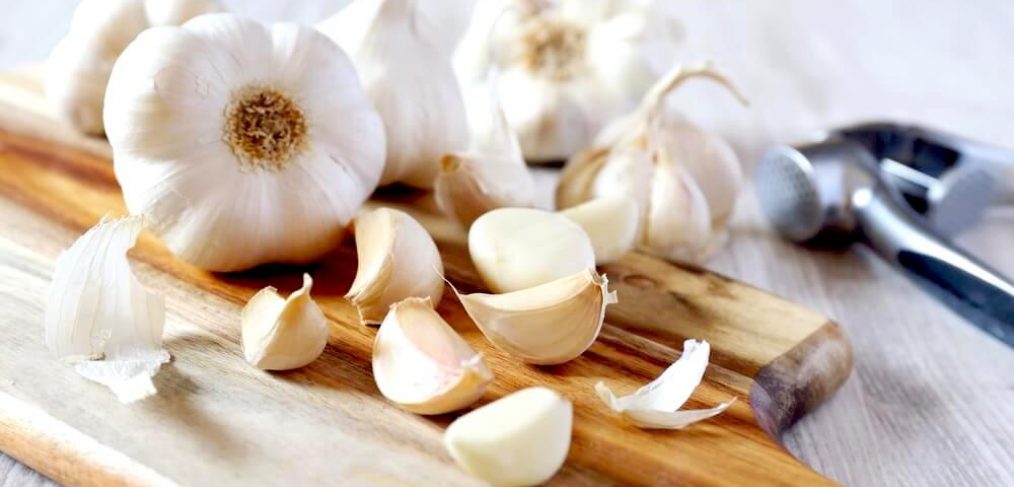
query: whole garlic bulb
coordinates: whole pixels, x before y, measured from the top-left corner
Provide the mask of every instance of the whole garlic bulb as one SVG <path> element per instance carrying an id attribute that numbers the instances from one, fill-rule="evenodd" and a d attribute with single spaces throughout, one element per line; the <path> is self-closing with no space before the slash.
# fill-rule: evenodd
<path id="1" fill-rule="evenodd" d="M 639 229 L 637 246 L 640 250 L 672 259 L 699 262 L 708 258 L 719 248 L 725 237 L 725 227 L 732 214 L 743 179 L 741 167 L 733 151 L 721 138 L 703 131 L 691 124 L 678 114 L 667 110 L 666 96 L 688 79 L 704 76 L 718 82 L 744 103 L 744 99 L 727 79 L 706 65 L 692 68 L 676 67 L 647 93 L 640 108 L 629 116 L 606 127 L 598 137 L 595 146 L 572 158 L 563 171 L 556 195 L 557 208 L 568 208 L 599 197 L 618 195 L 633 198 L 639 205 Z"/>
<path id="2" fill-rule="evenodd" d="M 97 135 L 104 133 L 102 116 L 105 91 L 113 65 L 126 46 L 142 31 L 153 25 L 179 25 L 195 16 L 221 10 L 216 0 L 82 0 L 75 10 L 67 36 L 56 45 L 47 62 L 45 76 L 45 91 L 58 116 L 83 133 Z"/>
<path id="3" fill-rule="evenodd" d="M 157 27 L 145 31 L 126 49 L 113 69 L 105 105 L 105 123 L 114 154 L 114 168 L 130 213 L 149 215 L 155 232 L 176 255 L 200 267 L 217 271 L 235 271 L 270 262 L 304 263 L 316 259 L 338 244 L 346 227 L 378 182 L 384 156 L 383 124 L 362 89 L 353 66 L 338 46 L 315 30 L 292 24 L 267 25 L 228 14 L 201 15 L 181 27 Z"/>
<path id="4" fill-rule="evenodd" d="M 498 89 L 505 100 L 507 116 L 519 136 L 525 157 L 532 162 L 564 160 L 588 146 L 603 125 L 634 107 L 644 92 L 672 63 L 675 49 L 682 37 L 680 26 L 664 6 L 663 0 L 483 0 L 477 5 L 472 24 L 455 54 L 455 67 L 464 86 L 482 79 L 492 65 L 501 72 Z"/>
<path id="5" fill-rule="evenodd" d="M 415 0 L 381 0 L 373 10 L 353 4 L 356 15 L 347 14 L 339 21 L 322 23 L 318 28 L 348 49 L 353 58 L 367 93 L 383 120 L 387 139 L 387 158 L 380 184 L 384 185 L 398 182 L 421 188 L 432 188 L 443 155 L 466 149 L 468 142 L 468 127 L 464 103 L 448 54 L 434 28 L 428 25 L 429 18 L 422 13 Z M 367 25 L 360 38 L 354 38 L 355 27 L 345 27 L 353 21 Z"/>

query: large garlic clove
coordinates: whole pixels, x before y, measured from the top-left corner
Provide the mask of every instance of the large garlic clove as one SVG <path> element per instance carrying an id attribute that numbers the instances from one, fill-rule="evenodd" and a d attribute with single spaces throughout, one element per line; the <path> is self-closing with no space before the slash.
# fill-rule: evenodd
<path id="1" fill-rule="evenodd" d="M 486 481 L 499 486 L 527 486 L 540 484 L 550 479 L 561 467 L 569 451 L 572 432 L 573 411 L 571 402 L 550 389 L 539 387 L 532 387 L 511 394 L 462 416 L 453 422 L 445 431 L 444 442 L 453 459 L 464 469 Z"/>
<path id="2" fill-rule="evenodd" d="M 439 302 L 443 294 L 444 286 L 442 261 L 435 243 L 425 229 L 414 219 L 404 212 L 388 208 L 381 208 L 361 214 L 355 221 L 355 237 L 358 255 L 358 271 L 350 289 L 346 296 L 357 309 L 363 324 L 376 324 L 383 320 L 391 305 L 410 297 L 428 298 L 435 303 Z"/>
<path id="3" fill-rule="evenodd" d="M 429 298 L 409 298 L 393 305 L 381 325 L 374 342 L 372 363 L 374 380 L 384 396 L 404 409 L 419 414 L 442 414 L 466 407 L 479 399 L 494 376 L 482 359 L 433 309 L 433 305 Z"/>
<path id="4" fill-rule="evenodd" d="M 639 211 L 637 203 L 631 198 L 623 195 L 598 198 L 564 210 L 560 213 L 580 225 L 585 231 L 593 243 L 597 265 L 607 264 L 616 261 L 633 248 L 638 234 Z"/>
<path id="5" fill-rule="evenodd" d="M 688 172 L 701 191 L 707 201 L 712 227 L 723 228 L 733 214 L 736 202 L 743 185 L 743 171 L 737 156 L 729 144 L 716 135 L 705 132 L 687 121 L 678 121 L 666 125 L 664 129 L 664 145 L 671 155 L 673 160 L 678 161 Z"/>
<path id="6" fill-rule="evenodd" d="M 644 224 L 642 238 L 638 246 L 640 250 L 671 259 L 695 262 L 700 260 L 711 241 L 712 233 L 710 214 L 706 199 L 686 169 L 673 163 L 664 149 L 656 153 L 657 174 L 652 181 L 649 204 Z"/>
<path id="7" fill-rule="evenodd" d="M 303 287 L 283 299 L 273 287 L 264 288 L 252 297 L 241 312 L 243 350 L 246 360 L 256 367 L 266 370 L 289 370 L 305 366 L 314 361 L 323 351 L 327 343 L 328 333 L 327 321 L 321 309 L 310 297 L 313 282 L 309 274 L 303 274 Z"/>
<path id="8" fill-rule="evenodd" d="M 604 319 L 606 306 L 617 302 L 615 292 L 608 291 L 608 279 L 592 270 L 584 270 L 575 274 L 535 287 L 503 294 L 480 294 L 458 295 L 463 307 L 486 337 L 500 349 L 528 363 L 543 365 L 559 364 L 576 358 L 589 348 L 598 336 Z"/>
<path id="9" fill-rule="evenodd" d="M 594 248 L 588 236 L 580 226 L 562 215 L 542 210 L 521 208 L 501 208 L 487 213 L 475 221 L 469 231 L 469 252 L 472 260 L 484 282 L 495 292 L 510 292 L 537 286 L 584 270 L 595 269 Z"/>

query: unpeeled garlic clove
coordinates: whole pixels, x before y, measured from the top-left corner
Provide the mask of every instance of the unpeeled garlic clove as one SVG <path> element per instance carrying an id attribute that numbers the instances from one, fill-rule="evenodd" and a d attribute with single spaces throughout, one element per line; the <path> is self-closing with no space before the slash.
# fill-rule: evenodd
<path id="1" fill-rule="evenodd" d="M 569 451 L 572 432 L 573 410 L 571 402 L 554 391 L 543 387 L 532 387 L 511 394 L 459 417 L 446 429 L 444 443 L 453 459 L 464 469 L 486 481 L 499 486 L 526 486 L 540 484 L 550 479 L 561 467 Z"/>
<path id="2" fill-rule="evenodd" d="M 501 208 L 487 213 L 476 220 L 470 228 L 468 239 L 470 256 L 484 282 L 495 292 L 511 292 L 547 283 L 595 267 L 594 248 L 588 236 L 580 226 L 564 216 L 543 210 L 520 208 Z"/>
<path id="3" fill-rule="evenodd" d="M 314 361 L 323 351 L 327 343 L 328 327 L 324 314 L 310 296 L 313 281 L 309 274 L 303 274 L 303 287 L 292 293 L 287 299 L 280 296 L 274 287 L 264 288 L 251 298 L 241 313 L 242 341 L 245 358 L 251 364 L 263 370 L 287 370 L 302 367 Z"/>
<path id="4" fill-rule="evenodd" d="M 541 285 L 518 291 L 495 295 L 478 293 L 458 296 L 463 307 L 486 337 L 498 348 L 528 363 L 543 365 L 559 364 L 576 358 L 591 346 L 598 336 L 604 319 L 606 306 L 618 302 L 615 293 L 608 291 L 608 279 L 592 270 L 584 270 L 575 274 Z"/>
<path id="5" fill-rule="evenodd" d="M 434 310 L 429 298 L 409 298 L 393 305 L 381 325 L 374 342 L 372 362 L 374 378 L 379 389 L 384 396 L 404 409 L 419 414 L 442 414 L 466 407 L 480 398 L 494 375 L 484 364 L 481 355 L 476 353 Z"/>
<path id="6" fill-rule="evenodd" d="M 638 206 L 634 200 L 626 196 L 621 195 L 597 198 L 559 212 L 580 225 L 585 231 L 593 243 L 597 264 L 601 265 L 616 261 L 633 248 L 638 230 Z"/>
<path id="7" fill-rule="evenodd" d="M 381 208 L 361 214 L 355 221 L 355 237 L 358 254 L 358 271 L 346 298 L 357 308 L 362 324 L 377 324 L 383 320 L 391 305 L 410 297 L 428 298 L 434 303 L 438 303 L 443 295 L 444 286 L 442 261 L 435 243 L 426 230 L 414 219 L 404 212 L 388 208 Z"/>

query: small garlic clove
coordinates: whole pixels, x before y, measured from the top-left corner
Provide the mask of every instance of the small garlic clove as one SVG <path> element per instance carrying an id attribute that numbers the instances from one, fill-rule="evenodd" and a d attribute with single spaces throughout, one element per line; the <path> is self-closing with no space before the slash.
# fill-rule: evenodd
<path id="1" fill-rule="evenodd" d="M 706 132 L 686 121 L 678 121 L 666 125 L 663 142 L 673 159 L 685 167 L 707 200 L 713 228 L 724 228 L 733 213 L 737 199 L 743 185 L 743 171 L 737 156 L 729 144 L 719 137 Z"/>
<path id="2" fill-rule="evenodd" d="M 327 320 L 319 307 L 310 296 L 313 281 L 309 274 L 303 274 L 303 287 L 283 299 L 273 287 L 264 288 L 252 297 L 241 312 L 243 350 L 246 360 L 254 366 L 264 370 L 290 370 L 308 365 L 319 357 L 327 344 L 328 330 Z"/>
<path id="3" fill-rule="evenodd" d="M 471 258 L 484 282 L 495 292 L 511 292 L 547 283 L 595 267 L 594 248 L 588 236 L 581 227 L 564 216 L 543 210 L 522 208 L 502 208 L 486 213 L 475 221 L 469 230 L 469 250 Z"/>
<path id="4" fill-rule="evenodd" d="M 638 246 L 640 250 L 667 258 L 695 262 L 701 259 L 703 253 L 708 247 L 712 237 L 710 213 L 706 199 L 689 173 L 684 167 L 673 164 L 663 148 L 656 153 L 656 175 L 652 182 L 650 197 L 641 240 Z"/>
<path id="5" fill-rule="evenodd" d="M 573 410 L 571 402 L 552 390 L 540 387 L 532 387 L 511 394 L 460 417 L 446 429 L 444 443 L 453 459 L 467 471 L 494 485 L 511 486 L 527 486 L 540 484 L 550 479 L 561 467 L 569 452 L 572 432 Z"/>
<path id="6" fill-rule="evenodd" d="M 440 301 L 444 291 L 443 266 L 439 252 L 433 240 L 424 228 L 414 219 L 404 212 L 388 208 L 381 208 L 361 214 L 355 221 L 355 237 L 358 254 L 358 270 L 350 290 L 345 297 L 357 308 L 362 324 L 377 324 L 383 320 L 391 305 L 410 297 L 430 298 L 435 304 Z"/>
<path id="7" fill-rule="evenodd" d="M 629 395 L 618 397 L 602 382 L 597 383 L 595 387 L 596 392 L 605 404 L 638 427 L 649 429 L 681 429 L 695 422 L 715 416 L 729 407 L 735 399 L 709 409 L 678 411 L 701 382 L 708 365 L 710 346 L 707 341 L 685 340 L 683 354 L 656 379 Z"/>
<path id="8" fill-rule="evenodd" d="M 480 294 L 458 295 L 463 307 L 486 337 L 498 348 L 528 363 L 546 365 L 563 363 L 579 356 L 593 344 L 599 333 L 604 319 L 606 306 L 618 302 L 615 293 L 608 291 L 608 279 L 592 270 L 584 270 L 575 274 L 535 287 L 503 294 Z"/>
<path id="9" fill-rule="evenodd" d="M 381 325 L 374 342 L 372 362 L 374 378 L 379 389 L 384 396 L 404 409 L 419 414 L 442 414 L 466 407 L 480 398 L 494 375 L 485 365 L 481 357 L 434 310 L 430 298 L 409 298 L 393 305 Z"/>
<path id="10" fill-rule="evenodd" d="M 639 211 L 637 203 L 630 197 L 622 195 L 597 198 L 559 212 L 581 226 L 585 231 L 593 243 L 597 265 L 607 264 L 616 261 L 633 248 L 638 234 Z"/>

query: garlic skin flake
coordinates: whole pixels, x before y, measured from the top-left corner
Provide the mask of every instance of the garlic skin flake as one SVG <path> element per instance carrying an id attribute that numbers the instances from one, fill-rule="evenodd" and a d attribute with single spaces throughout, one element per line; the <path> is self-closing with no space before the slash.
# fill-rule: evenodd
<path id="1" fill-rule="evenodd" d="M 458 295 L 463 307 L 485 336 L 498 348 L 527 363 L 542 365 L 560 364 L 578 357 L 592 345 L 598 336 L 604 320 L 606 307 L 617 302 L 616 293 L 608 291 L 608 279 L 592 270 L 584 270 L 573 275 L 531 288 L 504 294 L 480 294 Z"/>
<path id="2" fill-rule="evenodd" d="M 314 30 L 293 24 L 266 25 L 229 14 L 209 14 L 197 18 L 180 27 L 155 27 L 144 32 L 124 51 L 113 70 L 106 99 L 105 122 L 114 157 L 114 168 L 130 213 L 150 215 L 153 230 L 177 256 L 203 269 L 234 272 L 265 263 L 309 263 L 340 244 L 345 228 L 377 184 L 384 160 L 383 124 L 364 93 L 351 62 L 333 42 Z"/>
<path id="3" fill-rule="evenodd" d="M 493 66 L 503 74 L 498 81 L 498 90 L 510 103 L 506 105 L 507 116 L 519 136 L 525 157 L 531 162 L 564 160 L 588 146 L 602 125 L 635 107 L 644 92 L 672 63 L 682 37 L 681 29 L 664 0 L 562 0 L 551 2 L 540 0 L 481 0 L 476 7 L 472 22 L 455 55 L 455 66 L 463 86 L 479 81 Z"/>
<path id="4" fill-rule="evenodd" d="M 380 208 L 360 215 L 355 221 L 355 236 L 358 255 L 358 267 L 356 276 L 346 297 L 357 308 L 362 324 L 378 324 L 385 318 L 391 305 L 410 297 L 428 298 L 434 303 L 439 303 L 444 291 L 443 266 L 439 251 L 431 236 L 414 218 L 404 212 L 388 208 Z"/>
<path id="5" fill-rule="evenodd" d="M 367 29 L 357 28 L 342 29 L 346 21 L 324 22 L 319 28 L 326 34 L 349 49 L 368 95 L 385 124 L 387 158 L 379 184 L 402 183 L 424 189 L 431 189 L 437 176 L 441 158 L 446 154 L 464 150 L 468 144 L 468 127 L 464 103 L 450 61 L 450 56 L 441 45 L 442 41 L 436 28 L 429 26 L 430 17 L 424 14 L 415 0 L 379 0 L 373 9 L 354 4 L 346 8 L 353 8 L 357 21 L 368 25 Z M 350 38 L 360 30 L 363 34 L 360 39 Z"/>
<path id="6" fill-rule="evenodd" d="M 696 422 L 718 415 L 730 406 L 735 399 L 708 409 L 678 411 L 700 383 L 707 367 L 710 353 L 710 346 L 707 341 L 685 340 L 682 356 L 663 372 L 658 378 L 629 395 L 618 397 L 602 382 L 598 382 L 595 387 L 596 392 L 605 404 L 636 426 L 648 429 L 681 429 Z"/>
<path id="7" fill-rule="evenodd" d="M 484 282 L 495 292 L 503 293 L 530 288 L 581 272 L 595 267 L 595 253 L 591 240 L 580 226 L 564 216 L 543 210 L 522 208 L 502 208 L 488 212 L 475 221 L 469 230 L 468 243 L 470 256 Z"/>
<path id="8" fill-rule="evenodd" d="M 327 343 L 328 335 L 327 321 L 321 309 L 310 296 L 313 282 L 309 274 L 304 274 L 302 287 L 287 298 L 282 298 L 274 287 L 266 287 L 254 295 L 243 309 L 241 315 L 242 343 L 246 360 L 255 367 L 265 370 L 289 370 L 305 366 L 317 359 L 323 351 Z"/>
<path id="9" fill-rule="evenodd" d="M 476 353 L 453 328 L 436 313 L 429 298 L 409 298 L 393 305 L 381 325 L 374 342 L 372 364 L 374 379 L 382 394 L 400 407 L 411 412 L 428 415 L 448 413 L 468 406 L 480 398 L 493 379 L 493 374 L 485 365 L 480 354 Z"/>
<path id="10" fill-rule="evenodd" d="M 195 16 L 222 10 L 214 0 L 82 0 L 75 9 L 68 34 L 53 50 L 47 62 L 44 79 L 46 95 L 59 117 L 81 132 L 90 135 L 104 134 L 103 103 L 110 74 L 116 60 L 129 43 L 146 28 L 157 25 L 178 25 Z"/>
<path id="11" fill-rule="evenodd" d="M 78 239 L 57 261 L 47 300 L 44 319 L 46 344 L 52 354 L 74 363 L 77 372 L 88 379 L 104 384 L 112 390 L 121 402 L 128 403 L 142 399 L 157 392 L 152 380 L 162 364 L 171 360 L 168 352 L 161 347 L 165 315 L 164 298 L 143 288 L 133 274 L 126 255 L 145 226 L 143 216 L 132 216 L 116 220 L 104 219 Z"/>
<path id="12" fill-rule="evenodd" d="M 634 200 L 624 195 L 600 197 L 559 212 L 564 216 L 579 224 L 585 231 L 593 243 L 596 259 L 596 264 L 601 265 L 617 261 L 634 247 L 638 229 L 638 206 Z"/>
<path id="13" fill-rule="evenodd" d="M 573 409 L 571 402 L 554 391 L 543 387 L 531 387 L 511 394 L 459 417 L 446 429 L 444 443 L 454 461 L 469 472 L 496 486 L 531 486 L 547 482 L 562 466 L 569 451 L 572 433 Z"/>

